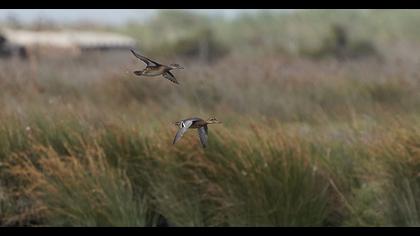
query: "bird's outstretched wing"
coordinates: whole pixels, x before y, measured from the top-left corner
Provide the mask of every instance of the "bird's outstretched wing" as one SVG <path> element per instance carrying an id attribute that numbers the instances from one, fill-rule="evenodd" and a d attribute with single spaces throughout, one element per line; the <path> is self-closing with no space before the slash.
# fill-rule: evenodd
<path id="1" fill-rule="evenodd" d="M 188 120 L 186 121 L 181 121 L 180 128 L 177 133 L 174 139 L 173 144 L 175 144 L 184 134 L 192 124 L 193 122 L 192 120 Z"/>
<path id="2" fill-rule="evenodd" d="M 207 147 L 208 135 L 208 129 L 207 125 L 204 126 L 199 128 L 198 131 L 200 140 L 202 144 L 203 148 Z"/>
<path id="3" fill-rule="evenodd" d="M 148 66 L 153 66 L 153 65 L 157 66 L 162 64 L 160 64 L 152 60 L 141 55 L 130 49 L 130 50 L 133 54 L 135 56 L 142 61 Z"/>
<path id="4" fill-rule="evenodd" d="M 180 83 L 176 80 L 175 76 L 170 72 L 168 71 L 162 74 L 163 76 L 164 77 L 169 80 L 173 82 L 174 83 L 178 84 Z"/>

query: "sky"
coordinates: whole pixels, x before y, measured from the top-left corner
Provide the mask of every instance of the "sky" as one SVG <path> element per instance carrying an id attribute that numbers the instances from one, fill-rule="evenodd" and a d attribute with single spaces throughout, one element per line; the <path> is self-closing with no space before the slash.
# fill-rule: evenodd
<path id="1" fill-rule="evenodd" d="M 60 23 L 69 23 L 81 21 L 88 21 L 114 25 L 123 24 L 129 20 L 133 20 L 141 22 L 146 20 L 155 14 L 159 10 L 151 9 L 0 9 L 0 21 L 7 20 L 8 17 L 12 16 L 23 22 L 28 23 L 41 18 L 51 20 Z M 200 14 L 217 15 L 228 18 L 232 18 L 243 12 L 258 12 L 258 9 L 194 9 L 196 10 L 188 9 L 188 11 L 192 11 Z M 273 11 L 294 11 L 292 10 L 270 10 Z"/>

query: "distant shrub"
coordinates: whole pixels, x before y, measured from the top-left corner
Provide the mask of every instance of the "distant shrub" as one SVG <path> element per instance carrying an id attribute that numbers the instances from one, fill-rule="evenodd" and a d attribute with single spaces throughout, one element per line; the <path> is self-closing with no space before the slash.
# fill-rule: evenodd
<path id="1" fill-rule="evenodd" d="M 139 39 L 139 46 L 141 51 L 147 54 L 164 57 L 182 57 L 186 59 L 208 62 L 212 62 L 225 56 L 229 51 L 227 46 L 217 35 L 215 26 L 211 20 L 205 16 L 181 10 L 166 10 L 158 12 L 146 25 L 141 25 L 134 23 L 130 25 L 124 32 L 134 37 Z"/>
<path id="2" fill-rule="evenodd" d="M 187 59 L 199 60 L 206 62 L 212 62 L 225 56 L 229 51 L 227 47 L 220 42 L 215 38 L 212 29 L 208 28 L 202 28 L 194 32 L 184 36 L 172 42 L 169 42 L 164 45 L 159 45 L 159 52 L 168 56 L 172 56 L 183 57 Z"/>
<path id="3" fill-rule="evenodd" d="M 377 102 L 390 105 L 395 104 L 400 104 L 404 97 L 409 91 L 406 87 L 399 85 L 400 81 L 396 82 L 390 81 L 392 82 L 378 83 L 374 83 L 367 86 L 366 87 L 372 99 L 376 102 Z"/>
<path id="4" fill-rule="evenodd" d="M 371 41 L 361 40 L 351 41 L 349 35 L 348 30 L 345 26 L 336 24 L 331 27 L 331 36 L 324 39 L 322 43 L 320 48 L 312 51 L 310 50 L 303 50 L 302 53 L 314 58 L 318 58 L 333 57 L 339 60 L 348 59 L 355 59 L 367 57 L 374 57 L 379 58 L 379 53 L 374 45 Z"/>

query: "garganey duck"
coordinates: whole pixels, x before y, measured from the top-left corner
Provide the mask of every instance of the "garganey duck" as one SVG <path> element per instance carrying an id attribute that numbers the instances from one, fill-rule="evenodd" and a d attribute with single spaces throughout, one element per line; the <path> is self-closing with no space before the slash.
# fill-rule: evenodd
<path id="1" fill-rule="evenodd" d="M 173 143 L 174 144 L 180 139 L 189 128 L 194 128 L 198 129 L 198 131 L 199 137 L 203 147 L 204 149 L 207 145 L 208 135 L 208 129 L 207 125 L 210 124 L 218 124 L 223 123 L 214 118 L 210 118 L 206 121 L 200 118 L 195 117 L 191 118 L 190 118 L 175 122 L 175 123 L 179 128 L 178 132 L 177 132 L 175 137 Z"/>
<path id="2" fill-rule="evenodd" d="M 137 53 L 132 50 L 130 50 L 134 55 L 135 56 L 142 61 L 147 65 L 145 69 L 138 71 L 134 71 L 134 74 L 138 76 L 157 76 L 161 75 L 165 78 L 173 82 L 174 83 L 179 84 L 175 77 L 170 71 L 170 70 L 177 69 L 184 69 L 184 68 L 177 64 L 170 64 L 169 66 L 163 65 L 145 57 Z"/>

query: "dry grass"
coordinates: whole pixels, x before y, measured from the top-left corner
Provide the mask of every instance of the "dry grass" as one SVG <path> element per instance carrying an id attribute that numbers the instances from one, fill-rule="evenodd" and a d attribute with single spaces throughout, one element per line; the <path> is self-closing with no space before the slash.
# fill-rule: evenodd
<path id="1" fill-rule="evenodd" d="M 14 72 L 26 65 L 12 64 L 1 79 L 5 90 L 1 113 L 0 154 L 5 171 L 2 178 L 2 205 L 5 225 L 66 225 L 112 226 L 158 225 L 158 215 L 162 215 L 174 226 L 271 226 L 362 225 L 416 225 L 417 212 L 413 212 L 417 186 L 411 184 L 399 194 L 391 194 L 401 181 L 406 182 L 408 177 L 391 168 L 406 164 L 397 158 L 416 158 L 417 152 L 405 150 L 418 142 L 416 131 L 410 127 L 418 127 L 417 109 L 420 99 L 417 93 L 418 80 L 374 61 L 366 61 L 371 65 L 349 62 L 341 65 L 333 61 L 288 60 L 281 57 L 264 58 L 253 64 L 245 59 L 232 56 L 212 66 L 197 67 L 193 62 L 188 65 L 191 69 L 177 73 L 183 85 L 177 86 L 160 79 L 132 79 L 130 75 L 117 77 L 118 67 L 110 67 L 100 72 L 70 78 L 73 72 L 90 68 L 91 64 L 59 64 L 53 69 L 39 61 L 37 81 L 42 90 L 30 86 L 29 71 Z M 171 142 L 176 129 L 172 122 L 191 115 L 203 116 L 216 115 L 224 124 L 210 127 L 209 149 L 201 150 L 196 132 L 191 131 L 174 147 Z M 407 212 L 409 218 L 400 222 L 392 219 Z M 404 132 L 411 137 L 410 142 L 394 134 Z M 367 77 L 379 70 L 379 80 Z M 395 201 L 406 201 L 394 210 Z M 101 68 L 107 68 L 107 62 L 98 62 Z M 247 68 L 243 74 L 237 73 L 242 68 Z M 219 71 L 218 76 L 213 78 L 213 71 Z"/>

